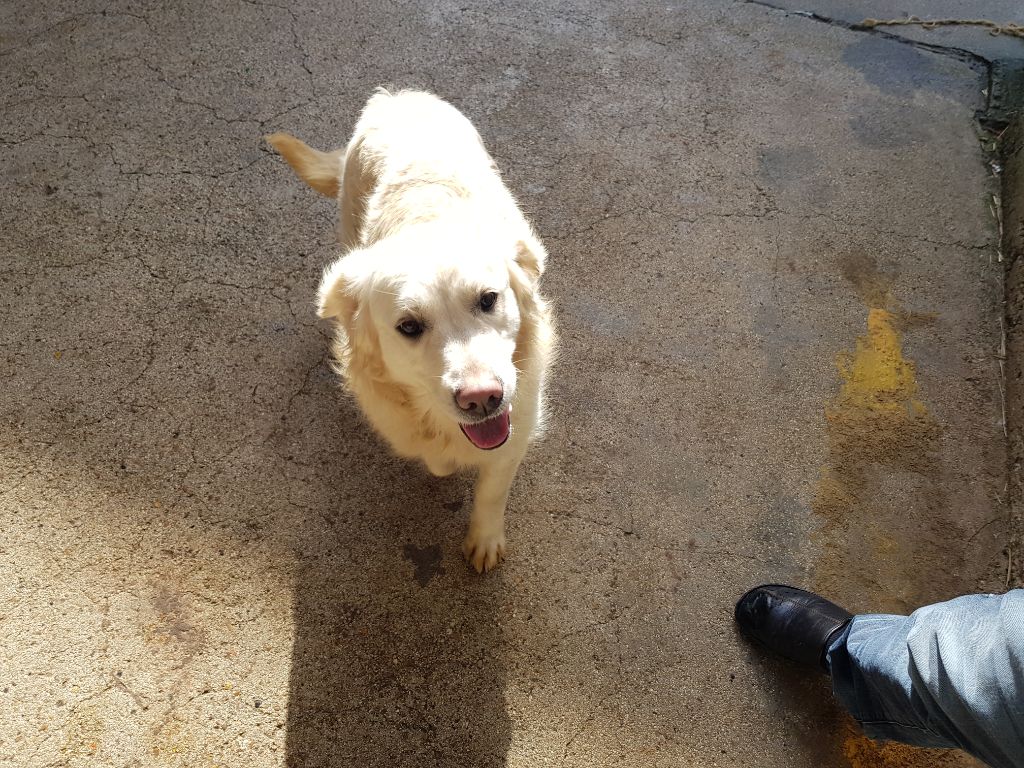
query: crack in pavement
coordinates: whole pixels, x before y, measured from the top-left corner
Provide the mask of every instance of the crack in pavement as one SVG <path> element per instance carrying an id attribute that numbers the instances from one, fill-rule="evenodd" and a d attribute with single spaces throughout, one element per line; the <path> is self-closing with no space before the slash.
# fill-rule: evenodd
<path id="1" fill-rule="evenodd" d="M 894 42 L 952 58 L 971 64 L 980 65 L 990 70 L 992 61 L 987 58 L 967 49 L 918 41 L 873 27 L 868 27 L 823 15 L 813 11 L 794 10 L 763 0 L 742 0 L 743 4 L 758 6 L 783 13 L 788 16 L 792 15 L 855 32 L 877 36 Z"/>
<path id="2" fill-rule="evenodd" d="M 867 27 L 860 24 L 830 17 L 813 11 L 793 10 L 766 0 L 740 0 L 743 4 L 756 6 L 779 12 L 787 16 L 794 16 L 850 31 L 872 36 L 920 50 L 960 61 L 968 65 L 973 69 L 981 68 L 986 82 L 983 91 L 985 98 L 985 107 L 977 112 L 978 122 L 984 125 L 985 117 L 995 112 L 994 106 L 998 80 L 997 76 L 998 62 L 964 48 L 931 43 L 901 36 L 876 27 Z"/>

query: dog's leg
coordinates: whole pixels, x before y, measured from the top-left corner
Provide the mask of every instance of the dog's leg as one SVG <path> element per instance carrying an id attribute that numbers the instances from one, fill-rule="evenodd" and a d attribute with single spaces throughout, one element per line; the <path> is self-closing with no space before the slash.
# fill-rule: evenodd
<path id="1" fill-rule="evenodd" d="M 496 567 L 503 557 L 505 548 L 504 515 L 510 488 L 522 458 L 521 456 L 509 461 L 481 466 L 475 488 L 473 509 L 470 517 L 469 528 L 463 549 L 466 558 L 477 572 L 488 571 Z"/>
<path id="2" fill-rule="evenodd" d="M 423 460 L 429 472 L 436 477 L 447 477 L 454 473 L 457 468 L 455 464 L 447 460 L 433 457 L 424 457 Z"/>

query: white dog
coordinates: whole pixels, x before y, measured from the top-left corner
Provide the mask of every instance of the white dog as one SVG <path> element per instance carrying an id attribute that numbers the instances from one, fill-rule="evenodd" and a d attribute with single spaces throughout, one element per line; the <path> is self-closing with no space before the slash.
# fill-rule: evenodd
<path id="1" fill-rule="evenodd" d="M 321 194 L 339 199 L 339 236 L 348 253 L 326 269 L 319 290 L 319 316 L 337 321 L 335 353 L 339 370 L 370 422 L 400 456 L 422 459 L 431 473 L 442 477 L 464 467 L 479 469 L 464 554 L 477 571 L 491 570 L 505 554 L 504 512 L 512 481 L 532 439 L 540 432 L 545 375 L 552 357 L 555 338 L 549 308 L 537 291 L 547 254 L 501 178 L 476 129 L 456 108 L 429 93 L 406 91 L 393 94 L 380 90 L 368 101 L 346 150 L 322 153 L 283 133 L 267 138 L 303 180 Z"/>

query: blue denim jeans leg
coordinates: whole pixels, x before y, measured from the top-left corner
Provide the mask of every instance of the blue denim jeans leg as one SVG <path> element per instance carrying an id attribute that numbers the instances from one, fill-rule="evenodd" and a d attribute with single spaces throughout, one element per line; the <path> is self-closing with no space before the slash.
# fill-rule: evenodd
<path id="1" fill-rule="evenodd" d="M 919 609 L 910 616 L 858 615 L 830 645 L 827 654 L 835 696 L 872 738 L 898 741 L 922 747 L 958 747 L 997 768 L 1024 768 L 1024 590 L 1017 589 L 1002 595 L 970 595 Z"/>

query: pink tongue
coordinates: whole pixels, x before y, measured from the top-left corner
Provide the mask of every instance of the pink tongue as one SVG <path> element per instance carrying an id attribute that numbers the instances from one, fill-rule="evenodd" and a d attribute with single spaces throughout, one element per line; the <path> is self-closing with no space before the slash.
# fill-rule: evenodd
<path id="1" fill-rule="evenodd" d="M 508 439 L 510 431 L 510 415 L 508 409 L 498 416 L 475 424 L 460 424 L 462 430 L 469 440 L 478 448 L 487 450 L 499 447 Z"/>

